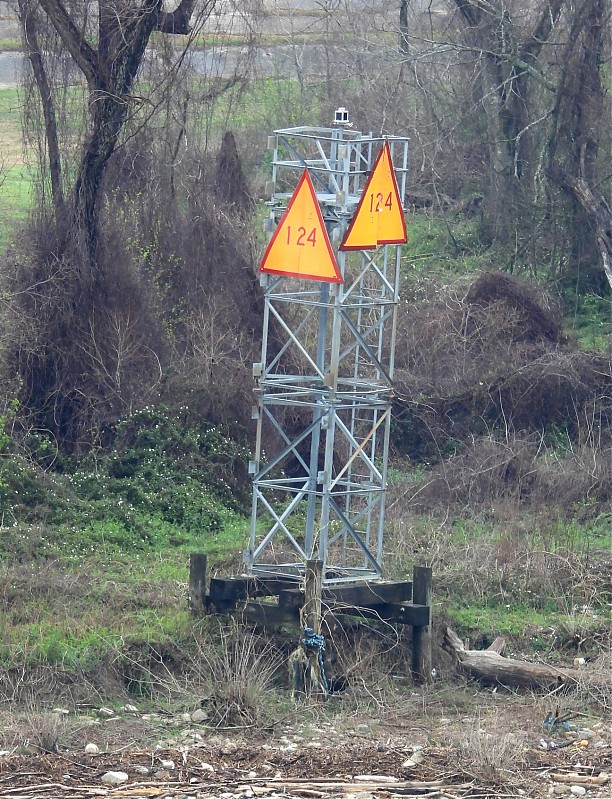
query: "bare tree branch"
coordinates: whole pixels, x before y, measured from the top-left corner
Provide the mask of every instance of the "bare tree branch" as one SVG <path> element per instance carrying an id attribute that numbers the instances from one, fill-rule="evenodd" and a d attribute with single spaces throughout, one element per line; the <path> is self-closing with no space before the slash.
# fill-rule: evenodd
<path id="1" fill-rule="evenodd" d="M 187 35 L 191 32 L 190 20 L 192 15 L 195 4 L 195 0 L 181 0 L 179 6 L 172 12 L 162 12 L 159 18 L 157 26 L 157 30 L 163 33 Z M 207 5 L 214 5 L 209 1 Z"/>
<path id="2" fill-rule="evenodd" d="M 543 7 L 540 18 L 529 39 L 524 42 L 520 52 L 520 58 L 525 61 L 530 61 L 538 57 L 543 47 L 550 35 L 559 18 L 563 5 L 563 0 L 552 0 Z"/>
<path id="3" fill-rule="evenodd" d="M 40 0 L 40 4 L 55 28 L 78 66 L 84 74 L 89 85 L 94 85 L 98 63 L 98 57 L 96 52 L 87 42 L 60 0 Z"/>

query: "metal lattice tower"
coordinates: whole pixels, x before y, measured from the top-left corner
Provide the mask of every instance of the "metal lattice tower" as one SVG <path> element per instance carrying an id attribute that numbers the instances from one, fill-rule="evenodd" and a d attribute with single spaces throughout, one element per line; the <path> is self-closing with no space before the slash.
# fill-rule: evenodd
<path id="1" fill-rule="evenodd" d="M 307 559 L 321 559 L 324 564 L 323 580 L 328 585 L 382 577 L 382 553 L 399 273 L 401 247 L 390 244 L 371 251 L 336 252 L 343 285 L 261 274 L 265 297 L 262 357 L 253 367 L 257 404 L 252 413 L 257 422 L 255 457 L 249 466 L 254 479 L 250 547 L 243 555 L 247 571 L 254 575 L 302 579 Z M 340 244 L 358 204 L 374 160 L 383 143 L 388 140 L 402 205 L 405 193 L 408 157 L 408 139 L 397 137 L 378 138 L 351 130 L 344 112 L 341 123 L 332 128 L 301 127 L 279 130 L 270 138 L 273 154 L 269 231 L 275 228 L 304 169 L 308 168 L 330 239 L 334 245 Z"/>

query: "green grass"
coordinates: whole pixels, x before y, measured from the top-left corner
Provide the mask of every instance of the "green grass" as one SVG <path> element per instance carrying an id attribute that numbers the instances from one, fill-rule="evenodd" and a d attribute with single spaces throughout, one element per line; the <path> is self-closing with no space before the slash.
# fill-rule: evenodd
<path id="1" fill-rule="evenodd" d="M 26 220 L 31 203 L 31 197 L 32 177 L 30 169 L 23 164 L 10 167 L 0 168 L 0 241 L 4 240 L 8 233 L 17 225 Z"/>
<path id="2" fill-rule="evenodd" d="M 32 173 L 24 160 L 21 126 L 22 100 L 17 88 L 0 89 L 0 247 L 7 242 L 12 231 L 27 218 L 31 202 Z"/>
<path id="3" fill-rule="evenodd" d="M 477 602 L 473 602 L 467 607 L 451 603 L 445 610 L 455 626 L 458 633 L 464 636 L 485 635 L 491 638 L 501 635 L 513 638 L 523 638 L 530 628 L 534 631 L 544 628 L 550 624 L 552 619 L 558 619 L 559 616 L 555 609 L 550 609 L 548 612 L 527 607 L 523 605 L 490 605 Z"/>
<path id="4" fill-rule="evenodd" d="M 469 606 L 451 602 L 445 609 L 454 629 L 461 637 L 470 639 L 470 645 L 476 649 L 485 648 L 499 635 L 510 640 L 511 646 L 518 644 L 523 651 L 527 649 L 537 653 L 544 653 L 548 656 L 554 651 L 560 650 L 598 653 L 597 637 L 605 637 L 609 623 L 604 614 L 586 607 L 568 608 L 566 612 L 561 612 L 553 605 L 546 609 L 538 610 L 522 604 L 500 604 L 481 602 L 471 602 Z"/>
<path id="5" fill-rule="evenodd" d="M 118 652 L 124 647 L 188 642 L 192 634 L 192 622 L 187 605 L 187 590 L 189 575 L 189 552 L 195 550 L 210 553 L 213 566 L 231 572 L 239 568 L 240 554 L 248 539 L 247 519 L 241 518 L 236 524 L 211 538 L 205 531 L 179 546 L 159 541 L 158 546 L 145 552 L 127 550 L 124 539 L 118 547 L 91 545 L 91 553 L 78 555 L 71 543 L 88 541 L 88 529 L 83 530 L 77 537 L 74 530 L 57 531 L 59 536 L 64 532 L 66 541 L 63 553 L 56 547 L 54 558 L 42 557 L 27 561 L 0 561 L 0 666 L 10 667 L 20 663 L 62 665 L 68 670 L 93 667 L 114 651 Z"/>
<path id="6" fill-rule="evenodd" d="M 67 542 L 65 555 L 22 562 L 0 562 L 0 667 L 43 664 L 60 665 L 67 670 L 90 669 L 132 647 L 189 646 L 196 623 L 188 612 L 189 552 L 196 549 L 213 555 L 212 565 L 233 573 L 239 568 L 240 554 L 248 538 L 247 522 L 243 517 L 241 525 L 219 534 L 212 543 L 204 531 L 182 547 L 162 543 L 157 549 L 141 552 L 96 548 L 88 555 L 75 556 Z"/>
<path id="7" fill-rule="evenodd" d="M 4 52 L 8 51 L 15 52 L 21 51 L 24 47 L 20 38 L 0 38 L 0 52 Z"/>
<path id="8" fill-rule="evenodd" d="M 235 131 L 239 138 L 250 138 L 261 142 L 261 157 L 266 159 L 266 138 L 277 128 L 304 124 L 304 107 L 307 102 L 309 124 L 316 124 L 321 117 L 321 109 L 326 101 L 325 87 L 317 85 L 308 85 L 307 93 L 303 91 L 298 82 L 282 78 L 266 78 L 250 83 L 246 89 L 240 84 L 225 92 L 216 100 L 214 108 L 211 113 L 211 129 L 221 134 L 229 127 Z M 194 90 L 197 96 L 198 85 L 194 82 Z"/>
<path id="9" fill-rule="evenodd" d="M 330 36 L 324 32 L 316 33 L 269 33 L 259 34 L 254 38 L 246 34 L 224 33 L 220 34 L 203 32 L 193 37 L 178 35 L 172 35 L 172 45 L 178 51 L 188 46 L 192 50 L 204 49 L 211 47 L 237 47 L 249 45 L 257 47 L 264 44 L 269 46 L 282 45 L 299 45 L 306 44 L 311 45 L 327 41 Z M 161 45 L 161 38 L 164 34 L 154 34 L 150 40 L 150 45 L 156 47 Z"/>
<path id="10" fill-rule="evenodd" d="M 21 121 L 21 113 L 23 100 L 20 90 L 14 87 L 0 89 L 0 115 L 3 121 L 9 121 L 19 126 Z"/>
<path id="11" fill-rule="evenodd" d="M 612 347 L 612 297 L 603 297 L 591 293 L 575 297 L 573 313 L 568 314 L 568 325 L 570 330 L 576 337 L 580 345 L 586 349 L 604 353 L 608 352 Z"/>
<path id="12" fill-rule="evenodd" d="M 421 212 L 408 216 L 408 243 L 404 249 L 402 268 L 406 279 L 415 274 L 446 279 L 453 275 L 477 274 L 486 268 L 492 268 L 493 255 L 479 239 L 479 221 L 475 218 L 448 221 Z"/>
<path id="13" fill-rule="evenodd" d="M 570 520 L 555 518 L 541 520 L 533 519 L 526 512 L 516 527 L 522 543 L 526 543 L 534 549 L 542 549 L 551 553 L 562 552 L 585 552 L 592 548 L 599 548 L 610 542 L 611 514 L 606 512 L 596 513 L 583 520 L 575 518 Z M 458 517 L 449 519 L 448 542 L 458 545 L 473 545 L 478 542 L 485 542 L 490 546 L 504 545 L 508 535 L 508 530 L 489 519 L 478 516 L 472 519 Z"/>

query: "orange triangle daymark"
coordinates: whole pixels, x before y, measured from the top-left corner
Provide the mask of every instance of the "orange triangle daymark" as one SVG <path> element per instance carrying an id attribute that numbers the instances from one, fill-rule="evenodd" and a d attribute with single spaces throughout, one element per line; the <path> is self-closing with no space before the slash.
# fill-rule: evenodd
<path id="1" fill-rule="evenodd" d="M 260 267 L 260 272 L 333 283 L 343 282 L 323 220 L 313 185 L 307 170 L 304 170 L 299 182 L 277 227 L 266 249 Z"/>
<path id="2" fill-rule="evenodd" d="M 385 141 L 361 196 L 357 209 L 339 250 L 354 250 L 375 249 L 382 244 L 401 244 L 407 242 L 407 233 L 405 220 L 391 158 L 389 143 Z"/>

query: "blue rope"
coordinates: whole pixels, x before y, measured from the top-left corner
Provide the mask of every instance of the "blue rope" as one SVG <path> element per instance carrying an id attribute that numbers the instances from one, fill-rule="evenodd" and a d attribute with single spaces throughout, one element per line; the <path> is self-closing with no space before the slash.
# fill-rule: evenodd
<path id="1" fill-rule="evenodd" d="M 316 650 L 318 651 L 318 661 L 324 690 L 329 693 L 329 685 L 325 674 L 324 663 L 325 640 L 323 636 L 315 633 L 313 629 L 309 627 L 304 627 L 304 633 L 300 643 L 305 649 Z"/>

